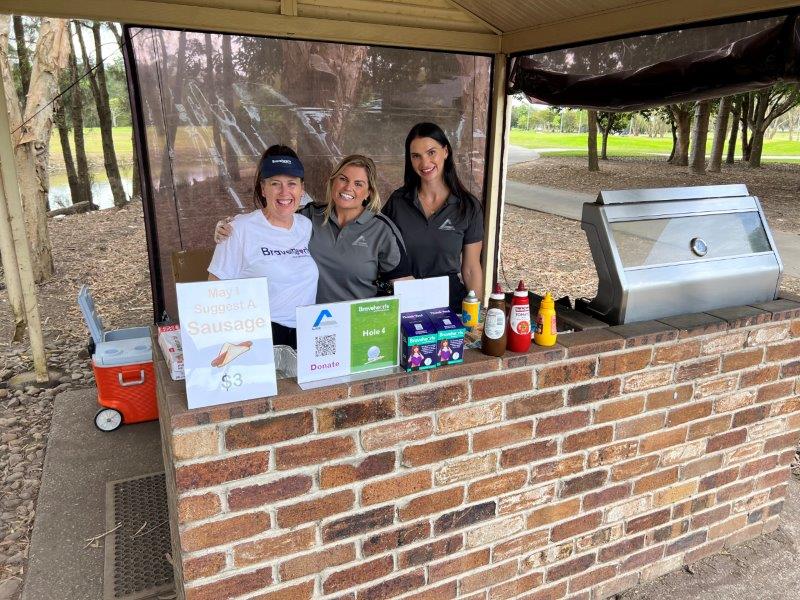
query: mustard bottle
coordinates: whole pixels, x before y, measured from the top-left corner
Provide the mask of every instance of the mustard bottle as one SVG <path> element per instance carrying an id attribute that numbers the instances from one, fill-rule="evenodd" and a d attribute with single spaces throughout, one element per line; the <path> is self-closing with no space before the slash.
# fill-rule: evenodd
<path id="1" fill-rule="evenodd" d="M 534 343 L 541 346 L 551 346 L 556 343 L 557 335 L 557 325 L 556 312 L 554 306 L 554 301 L 550 293 L 547 292 L 540 305 L 536 320 L 536 327 L 533 339 Z"/>

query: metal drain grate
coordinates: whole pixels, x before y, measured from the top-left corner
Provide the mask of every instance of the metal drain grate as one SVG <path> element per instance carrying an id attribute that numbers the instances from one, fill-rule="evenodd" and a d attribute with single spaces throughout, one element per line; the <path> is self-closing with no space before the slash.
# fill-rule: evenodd
<path id="1" fill-rule="evenodd" d="M 173 569 L 166 556 L 171 552 L 165 478 L 164 472 L 107 483 L 106 494 L 106 519 L 107 531 L 119 527 L 105 538 L 105 557 L 104 600 L 141 600 L 155 597 L 173 588 Z"/>

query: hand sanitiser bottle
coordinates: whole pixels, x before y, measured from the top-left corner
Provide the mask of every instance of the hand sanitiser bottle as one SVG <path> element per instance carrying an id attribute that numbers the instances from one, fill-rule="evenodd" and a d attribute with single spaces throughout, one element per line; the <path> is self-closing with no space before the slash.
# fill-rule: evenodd
<path id="1" fill-rule="evenodd" d="M 484 354 L 492 356 L 501 356 L 505 353 L 507 336 L 506 332 L 505 296 L 499 283 L 495 283 L 493 292 L 490 296 L 487 313 L 484 322 L 484 326 L 481 343 L 481 349 Z"/>
<path id="2" fill-rule="evenodd" d="M 517 288 L 514 292 L 509 312 L 507 349 L 514 352 L 527 352 L 531 344 L 531 324 L 529 298 L 528 291 L 523 281 L 520 280 Z"/>
<path id="3" fill-rule="evenodd" d="M 556 343 L 557 335 L 557 329 L 556 325 L 557 321 L 554 300 L 548 291 L 541 302 L 537 317 L 536 328 L 534 335 L 534 343 L 541 346 L 551 346 Z"/>

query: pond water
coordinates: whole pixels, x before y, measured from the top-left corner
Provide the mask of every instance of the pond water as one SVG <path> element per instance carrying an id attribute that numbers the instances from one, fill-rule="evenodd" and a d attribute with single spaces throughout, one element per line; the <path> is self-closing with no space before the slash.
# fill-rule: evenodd
<path id="1" fill-rule="evenodd" d="M 50 188 L 48 202 L 51 210 L 66 207 L 72 205 L 72 200 L 66 172 L 58 171 L 50 174 Z M 112 192 L 104 168 L 90 169 L 90 177 L 92 181 L 92 189 L 93 201 L 101 209 L 111 208 L 114 206 Z M 128 197 L 132 192 L 132 166 L 120 166 L 120 171 L 123 187 Z"/>

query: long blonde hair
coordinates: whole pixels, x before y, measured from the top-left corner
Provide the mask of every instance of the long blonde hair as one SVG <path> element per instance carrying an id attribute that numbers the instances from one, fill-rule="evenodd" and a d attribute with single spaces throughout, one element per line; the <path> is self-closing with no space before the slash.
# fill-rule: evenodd
<path id="1" fill-rule="evenodd" d="M 366 200 L 365 209 L 377 214 L 381 208 L 381 200 L 377 185 L 377 170 L 373 160 L 371 158 L 358 154 L 353 154 L 342 159 L 328 180 L 326 191 L 326 204 L 323 223 L 327 223 L 330 218 L 334 205 L 332 193 L 333 183 L 346 167 L 351 166 L 355 166 L 363 168 L 367 174 L 367 180 L 369 188 L 369 194 Z"/>

